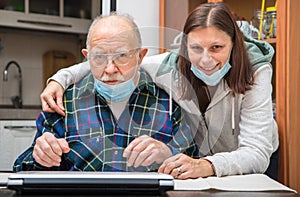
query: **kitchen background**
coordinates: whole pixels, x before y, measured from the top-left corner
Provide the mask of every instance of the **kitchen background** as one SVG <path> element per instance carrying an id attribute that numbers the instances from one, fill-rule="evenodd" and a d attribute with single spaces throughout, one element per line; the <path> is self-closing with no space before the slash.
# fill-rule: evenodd
<path id="1" fill-rule="evenodd" d="M 76 62 L 79 62 L 82 58 L 80 53 L 81 39 L 76 35 L 70 35 L 46 32 L 42 32 L 16 29 L 0 28 L 0 33 L 1 45 L 3 48 L 0 52 L 1 73 L 3 74 L 3 71 L 7 63 L 12 60 L 16 61 L 20 65 L 22 73 L 23 103 L 25 105 L 40 105 L 39 94 L 45 86 L 43 83 L 43 56 L 47 51 L 55 50 L 66 51 L 73 54 L 76 58 Z M 6 81 L 0 80 L 0 104 L 12 105 L 10 98 L 12 96 L 18 95 L 18 71 L 16 65 L 11 65 L 8 70 L 8 80 Z"/>
<path id="2" fill-rule="evenodd" d="M 109 9 L 111 3 L 115 3 L 118 11 L 131 13 L 139 26 L 159 27 L 159 25 L 180 30 L 189 11 L 202 2 L 222 1 L 228 4 L 237 15 L 250 21 L 254 14 L 254 11 L 260 8 L 263 1 L 259 0 L 244 1 L 238 0 L 101 0 L 53 0 L 49 1 L 33 0 L 0 0 L 0 74 L 0 121 L 0 170 L 10 171 L 13 162 L 18 154 L 28 147 L 31 142 L 36 129 L 34 120 L 40 109 L 32 110 L 10 109 L 4 108 L 2 104 L 11 104 L 10 97 L 16 95 L 18 86 L 16 75 L 18 70 L 11 64 L 7 83 L 2 80 L 4 67 L 11 60 L 15 60 L 20 64 L 23 75 L 23 96 L 25 105 L 40 105 L 39 96 L 44 86 L 43 79 L 43 64 L 42 57 L 45 52 L 55 50 L 63 50 L 72 53 L 77 61 L 81 59 L 80 48 L 82 37 L 87 28 L 90 21 L 87 17 L 89 12 L 85 10 L 89 5 L 93 14 Z M 276 98 L 276 118 L 278 125 L 280 137 L 280 164 L 279 168 L 280 182 L 300 192 L 299 154 L 300 148 L 299 144 L 300 138 L 299 132 L 300 124 L 300 106 L 299 101 L 300 97 L 298 84 L 300 83 L 299 68 L 300 62 L 299 58 L 300 34 L 299 22 L 297 18 L 300 8 L 300 0 L 278 0 L 277 15 L 276 19 L 278 23 L 276 37 L 268 41 L 276 48 L 276 58 L 273 58 L 273 98 Z M 157 48 L 161 52 L 174 41 L 174 36 L 168 37 L 169 32 L 154 30 L 141 34 L 146 45 L 151 46 L 150 54 L 157 53 Z M 31 5 L 46 6 L 53 4 L 60 7 L 57 11 L 45 9 L 45 14 L 31 13 Z M 24 3 L 22 11 L 18 11 L 22 6 L 8 7 L 2 6 L 6 3 Z M 275 0 L 266 0 L 265 8 L 275 5 Z M 77 14 L 66 16 L 70 8 L 75 8 Z M 71 24 L 72 28 L 62 28 L 66 24 Z M 56 23 L 59 27 L 54 27 Z M 162 46 L 158 44 L 162 42 Z"/>
<path id="3" fill-rule="evenodd" d="M 37 5 L 40 1 L 28 0 L 14 0 L 18 2 L 25 2 L 25 14 L 11 9 L 17 9 L 10 6 L 5 6 L 5 1 L 0 0 L 0 14 L 0 67 L 1 75 L 3 75 L 3 71 L 7 63 L 12 60 L 16 61 L 20 65 L 22 72 L 22 89 L 23 105 L 41 105 L 39 95 L 45 86 L 43 74 L 47 69 L 42 69 L 45 65 L 43 62 L 43 56 L 50 51 L 60 51 L 70 53 L 74 55 L 75 62 L 80 62 L 83 58 L 80 51 L 85 45 L 85 35 L 82 31 L 87 32 L 88 26 L 86 21 L 92 21 L 86 18 L 73 19 L 69 17 L 63 17 L 47 16 L 39 14 L 26 13 L 26 5 L 31 9 L 30 3 Z M 125 0 L 127 1 L 116 0 L 116 9 L 123 13 L 130 13 L 135 19 L 139 26 L 150 27 L 157 27 L 159 19 L 158 0 Z M 11 97 L 18 95 L 18 71 L 16 65 L 10 65 L 8 72 L 8 81 L 2 80 L 3 76 L 1 76 L 0 83 L 0 105 L 12 105 Z M 48 29 L 43 23 L 38 28 L 31 24 L 17 23 L 14 21 L 6 22 L 15 18 L 21 19 L 24 21 L 30 21 L 34 20 L 39 21 L 43 19 L 50 23 L 63 23 L 65 19 L 68 23 L 75 27 L 83 21 L 84 25 L 78 30 L 68 30 L 68 28 L 52 27 L 50 24 Z M 152 50 L 149 54 L 157 53 L 158 43 L 158 28 L 151 30 L 145 30 L 142 34 L 143 40 L 145 45 L 151 46 Z M 101 1 L 97 0 L 92 0 L 90 4 L 91 6 L 95 5 L 99 6 L 98 9 L 94 7 L 89 8 L 92 10 L 91 16 L 93 17 L 102 12 L 108 12 L 114 1 L 106 0 Z M 67 1 L 59 0 L 58 3 L 66 6 Z M 76 2 L 83 2 L 78 0 L 72 2 L 76 8 Z M 51 13 L 57 14 L 53 10 Z M 81 10 L 77 9 L 77 12 Z"/>
<path id="4" fill-rule="evenodd" d="M 160 52 L 178 47 L 180 42 L 180 31 L 189 12 L 199 4 L 206 0 L 125 0 L 53 0 L 44 2 L 39 0 L 0 0 L 0 72 L 0 124 L 0 158 L 5 158 L 0 164 L 0 170 L 12 171 L 12 165 L 17 156 L 30 145 L 36 131 L 35 123 L 35 119 L 41 110 L 41 102 L 39 96 L 45 86 L 45 80 L 59 68 L 71 65 L 82 61 L 81 49 L 85 47 L 85 38 L 91 19 L 100 14 L 100 13 L 107 14 L 114 9 L 122 13 L 128 13 L 133 16 L 141 31 L 144 46 L 149 48 L 148 55 L 156 54 Z M 23 109 L 17 109 L 13 108 L 11 97 L 19 94 L 18 68 L 12 63 L 8 70 L 8 81 L 3 81 L 3 72 L 6 66 L 10 61 L 14 61 L 18 63 L 22 72 L 22 89 Z M 259 0 L 254 7 L 259 7 Z M 163 29 L 159 29 L 160 26 L 168 28 Z M 249 19 L 252 12 L 250 8 Z"/>
<path id="5" fill-rule="evenodd" d="M 44 75 L 50 76 L 53 71 L 59 68 L 75 63 L 81 62 L 83 58 L 81 50 L 85 45 L 85 39 L 91 19 L 100 13 L 107 14 L 110 10 L 115 9 L 122 13 L 130 13 L 134 18 L 138 26 L 143 27 L 142 32 L 142 38 L 145 46 L 150 47 L 149 55 L 158 53 L 159 37 L 159 0 L 79 0 L 53 0 L 49 1 L 31 0 L 0 0 L 0 115 L 0 171 L 11 171 L 13 163 L 19 154 L 29 147 L 32 142 L 36 132 L 35 119 L 41 110 L 41 102 L 39 96 L 45 86 L 45 79 Z M 21 69 L 22 75 L 22 88 L 23 108 L 19 109 L 14 108 L 10 97 L 19 95 L 18 66 L 10 64 L 8 71 L 8 81 L 3 81 L 5 67 L 10 61 L 14 61 L 18 63 Z"/>

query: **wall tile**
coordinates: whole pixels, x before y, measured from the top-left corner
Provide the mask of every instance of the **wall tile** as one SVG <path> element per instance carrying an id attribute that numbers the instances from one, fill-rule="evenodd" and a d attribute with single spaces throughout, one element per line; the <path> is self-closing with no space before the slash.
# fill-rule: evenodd
<path id="1" fill-rule="evenodd" d="M 80 40 L 78 35 L 70 34 L 63 34 L 48 32 L 42 32 L 26 30 L 0 28 L 0 34 L 1 44 L 5 47 L 0 53 L 0 68 L 1 72 L 0 85 L 0 104 L 11 104 L 10 97 L 18 94 L 17 68 L 15 66 L 11 65 L 9 69 L 8 82 L 3 82 L 3 71 L 6 65 L 9 61 L 14 60 L 19 64 L 22 70 L 23 80 L 23 105 L 39 105 L 41 104 L 39 96 L 44 87 L 43 80 L 43 54 L 50 50 L 64 50 L 73 53 L 77 58 L 77 62 L 80 62 L 82 58 L 80 44 Z"/>

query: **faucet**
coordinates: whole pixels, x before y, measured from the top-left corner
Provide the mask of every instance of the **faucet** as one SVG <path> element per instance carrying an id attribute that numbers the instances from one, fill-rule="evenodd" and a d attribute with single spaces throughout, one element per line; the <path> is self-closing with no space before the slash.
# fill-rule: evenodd
<path id="1" fill-rule="evenodd" d="M 19 74 L 18 78 L 19 82 L 19 95 L 11 97 L 11 101 L 12 101 L 14 107 L 17 108 L 22 108 L 22 74 L 20 65 L 15 61 L 11 61 L 7 63 L 3 72 L 3 81 L 8 81 L 8 70 L 10 66 L 10 65 L 14 64 L 18 69 Z"/>

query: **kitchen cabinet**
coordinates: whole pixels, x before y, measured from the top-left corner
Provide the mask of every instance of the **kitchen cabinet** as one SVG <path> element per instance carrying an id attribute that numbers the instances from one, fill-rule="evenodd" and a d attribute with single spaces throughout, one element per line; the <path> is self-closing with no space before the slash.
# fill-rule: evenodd
<path id="1" fill-rule="evenodd" d="M 275 93 L 273 96 L 276 100 L 276 119 L 278 126 L 280 142 L 279 180 L 283 184 L 300 192 L 300 170 L 299 166 L 300 156 L 300 147 L 299 143 L 300 139 L 300 91 L 299 87 L 300 81 L 300 30 L 299 23 L 297 20 L 300 8 L 300 0 L 277 0 L 277 35 L 276 39 L 268 40 L 276 49 L 276 54 L 272 64 L 274 68 L 273 91 Z M 239 16 L 244 18 L 249 21 L 253 14 L 254 10 L 260 9 L 262 0 L 245 1 L 235 0 L 207 0 L 210 2 L 218 2 L 222 1 L 228 4 L 231 9 Z M 161 0 L 160 25 L 165 26 L 172 24 L 172 18 L 166 18 L 167 16 L 165 12 L 168 6 L 166 4 L 171 2 L 175 3 L 178 1 L 166 0 Z M 188 13 L 201 3 L 208 2 L 205 0 L 189 0 L 187 5 Z M 180 7 L 178 3 L 177 10 L 173 8 L 172 12 L 177 14 L 184 13 L 183 6 Z M 275 6 L 275 0 L 265 0 L 266 4 L 265 7 L 271 6 Z M 163 33 L 161 33 L 160 38 L 161 45 L 165 46 Z M 178 20 L 174 16 L 173 20 Z M 169 19 L 171 22 L 167 23 Z"/>
<path id="2" fill-rule="evenodd" d="M 92 19 L 96 16 L 100 14 L 101 10 L 101 0 L 53 0 L 49 1 L 31 0 L 12 0 L 10 1 L 0 1 L 0 26 L 28 29 L 51 31 L 71 33 L 86 34 Z"/>
<path id="3" fill-rule="evenodd" d="M 12 167 L 14 162 L 16 158 L 32 144 L 36 131 L 35 120 L 6 120 L 4 121 L 0 121 L 0 156 L 1 160 L 0 165 L 0 171 L 12 171 Z"/>

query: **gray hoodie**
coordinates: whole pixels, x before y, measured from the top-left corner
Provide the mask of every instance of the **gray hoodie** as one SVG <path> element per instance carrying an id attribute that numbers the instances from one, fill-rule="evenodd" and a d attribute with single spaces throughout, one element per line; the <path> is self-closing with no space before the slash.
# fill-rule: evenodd
<path id="1" fill-rule="evenodd" d="M 221 81 L 215 88 L 215 92 L 205 114 L 205 119 L 201 114 L 196 103 L 192 101 L 181 100 L 178 91 L 178 67 L 177 62 L 178 56 L 176 51 L 153 56 L 145 57 L 141 66 L 149 73 L 157 85 L 165 89 L 173 98 L 189 115 L 190 124 L 194 132 L 195 138 L 203 157 L 212 162 L 217 176 L 221 176 L 254 173 L 264 173 L 268 166 L 271 154 L 278 148 L 279 143 L 277 125 L 273 117 L 271 92 L 272 94 L 272 86 L 271 82 L 272 74 L 272 67 L 270 63 L 274 53 L 272 46 L 265 42 L 252 39 L 247 37 L 245 41 L 247 46 L 251 62 L 255 71 L 254 77 L 255 83 L 252 88 L 244 94 L 240 94 L 233 97 L 230 89 L 227 84 Z M 84 62 L 77 65 L 61 70 L 50 79 L 58 81 L 64 88 L 68 87 L 71 83 L 80 79 L 89 72 L 89 62 Z"/>

